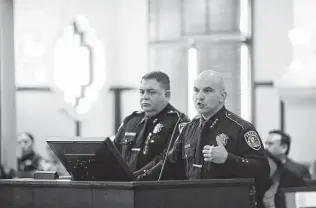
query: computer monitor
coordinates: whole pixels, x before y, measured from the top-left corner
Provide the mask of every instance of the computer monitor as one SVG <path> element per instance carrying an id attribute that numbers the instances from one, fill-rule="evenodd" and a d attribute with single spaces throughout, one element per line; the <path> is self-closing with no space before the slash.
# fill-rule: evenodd
<path id="1" fill-rule="evenodd" d="M 70 138 L 51 138 L 46 142 L 58 158 L 75 181 L 131 181 L 135 180 L 135 176 L 121 156 L 121 155 L 110 139 L 111 138 L 91 138 L 74 137 Z"/>

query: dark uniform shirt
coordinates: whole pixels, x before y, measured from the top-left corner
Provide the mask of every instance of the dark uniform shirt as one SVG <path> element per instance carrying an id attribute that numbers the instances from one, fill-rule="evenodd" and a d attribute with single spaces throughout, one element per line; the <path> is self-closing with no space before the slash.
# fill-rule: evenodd
<path id="1" fill-rule="evenodd" d="M 171 164 L 181 161 L 185 168 L 186 175 L 187 179 L 204 179 L 247 178 L 255 178 L 263 183 L 268 181 L 270 170 L 269 164 L 265 155 L 262 142 L 256 130 L 253 125 L 234 114 L 224 107 L 206 122 L 201 115 L 195 118 L 184 127 L 173 148 L 168 157 L 165 169 L 175 167 Z M 228 152 L 228 156 L 226 162 L 222 164 L 218 164 L 204 161 L 202 151 L 204 145 L 212 145 L 217 146 L 217 139 L 222 143 Z M 259 186 L 259 191 L 261 196 L 267 187 L 263 186 Z"/>
<path id="2" fill-rule="evenodd" d="M 158 161 L 160 161 L 167 149 L 171 137 L 176 139 L 179 133 L 179 129 L 182 125 L 183 122 L 187 122 L 188 118 L 177 110 L 172 106 L 169 103 L 160 113 L 150 118 L 146 116 L 144 112 L 134 112 L 124 120 L 115 137 L 114 143 L 124 159 L 128 164 L 131 170 L 134 171 L 139 170 L 145 166 L 150 167 L 154 165 Z"/>
<path id="3" fill-rule="evenodd" d="M 41 156 L 40 156 L 34 152 L 31 152 L 30 154 L 23 156 L 20 158 L 18 158 L 18 171 L 34 171 L 39 169 L 40 163 L 42 159 Z"/>

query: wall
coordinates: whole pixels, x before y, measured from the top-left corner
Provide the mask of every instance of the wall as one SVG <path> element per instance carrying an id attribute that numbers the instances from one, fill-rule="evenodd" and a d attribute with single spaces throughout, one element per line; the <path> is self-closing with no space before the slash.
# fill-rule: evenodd
<path id="1" fill-rule="evenodd" d="M 9 168 L 12 168 L 16 166 L 15 153 L 14 151 L 16 143 L 15 140 L 16 136 L 15 113 L 16 106 L 15 105 L 15 90 L 14 81 L 15 77 L 14 68 L 13 26 L 13 0 L 0 0 L 0 79 L 0 114 L 1 118 L 0 123 L 0 130 L 1 134 L 0 141 L 0 154 L 0 162 Z"/>
<path id="2" fill-rule="evenodd" d="M 16 0 L 14 5 L 15 11 L 15 40 L 17 72 L 17 86 L 22 87 L 43 87 L 52 85 L 53 65 L 53 45 L 59 37 L 63 28 L 79 15 L 84 15 L 90 22 L 91 26 L 95 28 L 97 36 L 104 46 L 106 54 L 106 83 L 97 102 L 82 122 L 82 136 L 106 137 L 114 134 L 113 111 L 113 95 L 108 89 L 112 86 L 138 86 L 140 77 L 147 69 L 147 9 L 145 0 L 130 1 L 126 0 L 92 0 L 88 1 L 80 0 L 58 0 L 54 1 L 42 0 Z M 76 133 L 73 120 L 62 111 L 63 105 L 63 100 L 53 92 L 17 91 L 17 132 L 30 131 L 36 136 L 36 148 L 41 154 L 45 154 L 45 141 L 48 136 L 72 136 Z M 25 42 L 27 38 L 40 43 L 45 49 L 44 54 L 38 58 L 33 58 L 25 56 Z M 128 96 L 129 103 L 124 105 L 123 117 L 138 107 L 138 96 Z"/>
<path id="3" fill-rule="evenodd" d="M 293 5 L 292 1 L 286 0 L 255 0 L 254 3 L 254 70 L 254 78 L 255 82 L 270 82 L 283 73 L 291 62 L 292 54 L 292 50 L 290 42 L 288 38 L 288 31 L 292 30 L 293 20 Z M 280 99 L 276 89 L 273 87 L 265 86 L 256 89 L 256 101 L 255 124 L 263 140 L 267 137 L 269 129 L 280 129 L 280 113 L 279 105 Z"/>

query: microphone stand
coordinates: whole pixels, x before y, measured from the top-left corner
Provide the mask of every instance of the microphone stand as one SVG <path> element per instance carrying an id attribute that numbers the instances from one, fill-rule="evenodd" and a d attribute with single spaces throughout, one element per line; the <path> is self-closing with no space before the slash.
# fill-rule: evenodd
<path id="1" fill-rule="evenodd" d="M 181 121 L 184 114 L 183 113 L 179 114 L 177 111 L 177 113 L 179 117 L 179 119 L 177 121 L 174 129 L 171 136 L 170 141 L 168 145 L 166 153 L 164 158 L 163 161 L 161 169 L 158 180 L 159 181 L 161 180 L 162 174 L 164 170 L 168 155 L 169 152 L 172 144 L 173 144 L 174 137 L 176 130 L 178 127 L 179 122 Z"/>

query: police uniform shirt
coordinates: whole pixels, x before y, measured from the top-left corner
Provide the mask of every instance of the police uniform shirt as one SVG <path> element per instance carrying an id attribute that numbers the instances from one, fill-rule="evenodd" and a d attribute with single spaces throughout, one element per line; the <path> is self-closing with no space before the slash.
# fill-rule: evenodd
<path id="1" fill-rule="evenodd" d="M 253 125 L 234 114 L 223 107 L 220 111 L 215 114 L 210 120 L 203 125 L 204 119 L 200 116 L 196 118 L 185 126 L 181 135 L 180 136 L 182 151 L 182 157 L 186 162 L 187 177 L 192 179 L 201 178 L 222 178 L 253 177 L 257 175 L 257 173 L 266 173 L 267 177 L 269 174 L 269 165 L 265 156 L 262 142 L 258 134 Z M 212 145 L 217 146 L 216 139 L 219 139 L 226 149 L 228 153 L 228 158 L 224 164 L 217 164 L 210 162 L 205 162 L 203 156 L 202 151 L 204 145 Z"/>
<path id="2" fill-rule="evenodd" d="M 262 142 L 258 134 L 253 125 L 234 114 L 224 107 L 209 120 L 205 121 L 200 115 L 195 118 L 184 127 L 180 135 L 176 141 L 172 150 L 168 157 L 168 164 L 165 169 L 170 168 L 169 172 L 173 171 L 174 164 L 181 162 L 183 164 L 187 179 L 215 179 L 238 178 L 255 178 L 257 196 L 262 198 L 263 194 L 267 188 L 267 183 L 269 179 L 270 167 L 264 153 Z M 204 145 L 212 145 L 217 146 L 216 139 L 220 140 L 228 152 L 228 156 L 226 160 L 223 164 L 219 164 L 204 161 L 202 152 Z M 177 179 L 176 175 L 173 179 Z"/>
<path id="3" fill-rule="evenodd" d="M 114 140 L 115 145 L 121 153 L 123 158 L 128 164 L 131 170 L 134 171 L 141 169 L 144 166 L 154 160 L 158 162 L 160 160 L 156 157 L 162 158 L 161 154 L 163 154 L 167 147 L 171 136 L 174 130 L 176 135 L 180 132 L 175 126 L 178 120 L 188 121 L 187 117 L 180 118 L 181 113 L 172 106 L 173 105 L 168 104 L 161 112 L 154 116 L 149 118 L 146 116 L 144 112 L 134 112 L 124 120 Z"/>

